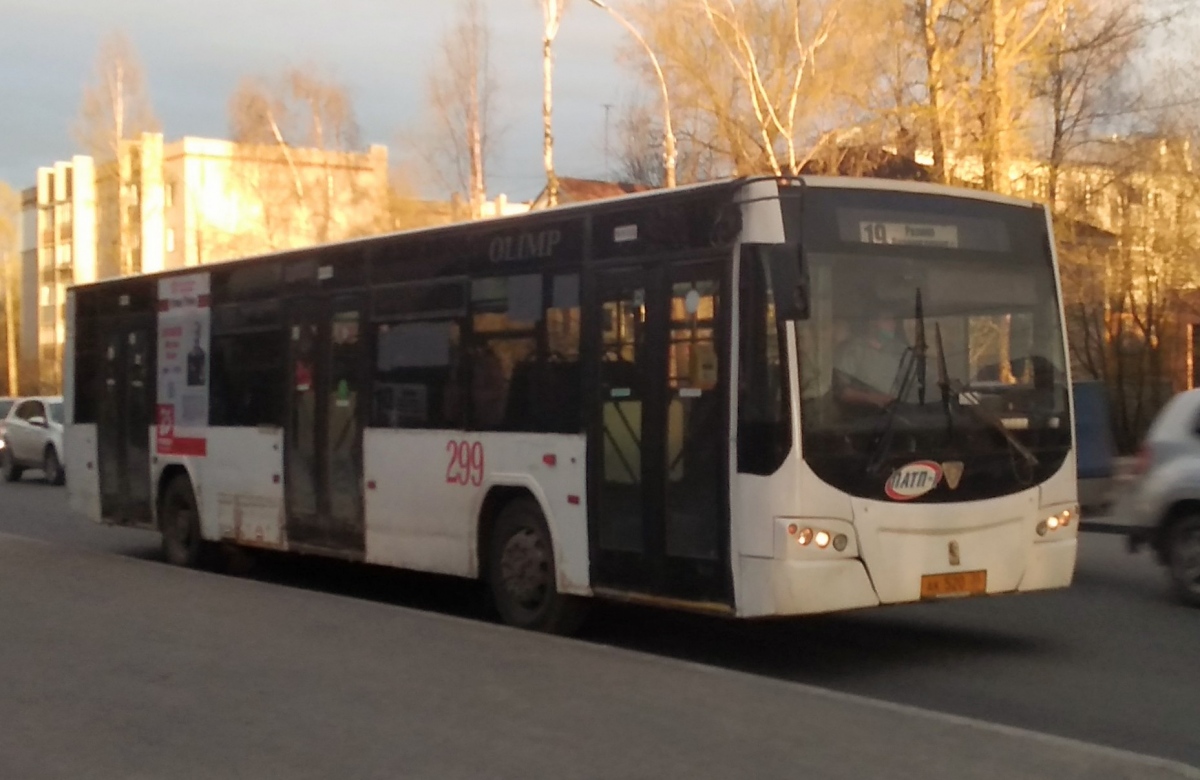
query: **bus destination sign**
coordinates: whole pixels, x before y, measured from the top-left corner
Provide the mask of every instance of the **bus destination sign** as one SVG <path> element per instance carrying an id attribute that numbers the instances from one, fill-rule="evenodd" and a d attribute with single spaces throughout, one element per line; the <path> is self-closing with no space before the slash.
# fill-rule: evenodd
<path id="1" fill-rule="evenodd" d="M 919 224 L 898 222 L 870 221 L 859 221 L 859 236 L 862 243 L 874 244 L 907 245 L 947 248 L 959 248 L 958 225 Z"/>

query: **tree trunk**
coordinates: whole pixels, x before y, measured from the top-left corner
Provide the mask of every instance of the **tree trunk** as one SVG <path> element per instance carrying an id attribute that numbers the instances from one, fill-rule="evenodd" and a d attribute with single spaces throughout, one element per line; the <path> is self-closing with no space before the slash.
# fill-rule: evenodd
<path id="1" fill-rule="evenodd" d="M 927 87 L 931 113 L 930 120 L 930 131 L 933 161 L 933 178 L 936 183 L 947 183 L 946 166 L 946 153 L 943 126 L 943 52 L 938 38 L 937 19 L 940 12 L 940 6 L 933 0 L 922 1 Z"/>

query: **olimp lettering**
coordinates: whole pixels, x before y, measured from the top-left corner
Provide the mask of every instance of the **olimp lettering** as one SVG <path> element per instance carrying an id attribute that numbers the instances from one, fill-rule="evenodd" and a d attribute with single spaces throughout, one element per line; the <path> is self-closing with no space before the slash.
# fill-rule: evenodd
<path id="1" fill-rule="evenodd" d="M 562 241 L 562 232 L 558 229 L 549 229 L 533 233 L 521 233 L 516 235 L 502 236 L 493 239 L 489 248 L 489 260 L 494 263 L 553 257 L 556 246 Z"/>

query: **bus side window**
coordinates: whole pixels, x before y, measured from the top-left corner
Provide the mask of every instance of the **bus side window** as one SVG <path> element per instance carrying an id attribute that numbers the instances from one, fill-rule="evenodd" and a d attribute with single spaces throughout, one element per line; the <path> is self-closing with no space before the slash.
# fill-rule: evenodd
<path id="1" fill-rule="evenodd" d="M 274 328 L 213 336 L 210 396 L 211 424 L 215 426 L 242 426 L 283 425 L 281 395 L 285 383 L 284 340 L 280 330 Z"/>
<path id="2" fill-rule="evenodd" d="M 386 428 L 435 429 L 458 428 L 462 426 L 463 408 L 459 367 L 460 339 L 460 325 L 452 320 L 440 320 L 377 324 L 376 329 L 376 350 L 374 370 L 374 394 L 371 419 L 372 426 Z"/>
<path id="3" fill-rule="evenodd" d="M 537 380 L 528 395 L 528 402 L 533 413 L 537 431 L 555 433 L 578 433 L 582 426 L 582 379 L 579 349 L 581 313 L 580 304 L 579 274 L 556 275 L 551 278 L 550 300 L 545 313 L 545 320 L 547 352 L 543 358 Z"/>
<path id="4" fill-rule="evenodd" d="M 472 429 L 554 433 L 577 433 L 581 426 L 581 378 L 579 356 L 580 324 L 579 274 L 525 275 L 476 279 L 472 285 L 472 346 L 466 354 L 469 368 L 472 415 Z"/>
<path id="5" fill-rule="evenodd" d="M 543 278 L 539 273 L 504 277 L 487 277 L 473 280 L 471 288 L 472 344 L 467 353 L 471 406 L 471 429 L 522 431 L 532 429 L 529 411 L 529 375 L 539 363 L 538 330 L 543 319 Z"/>
<path id="6" fill-rule="evenodd" d="M 95 313 L 95 292 L 83 290 L 77 293 L 76 304 L 75 343 L 74 400 L 73 420 L 76 424 L 97 422 L 100 408 L 100 386 L 102 371 L 101 324 Z"/>

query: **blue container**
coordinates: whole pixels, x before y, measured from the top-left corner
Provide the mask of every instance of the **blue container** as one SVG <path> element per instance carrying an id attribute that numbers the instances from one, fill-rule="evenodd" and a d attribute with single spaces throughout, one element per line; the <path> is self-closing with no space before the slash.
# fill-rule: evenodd
<path id="1" fill-rule="evenodd" d="M 1084 381 L 1073 384 L 1075 408 L 1075 429 L 1077 445 L 1077 469 L 1078 479 L 1110 479 L 1113 475 L 1116 450 L 1111 430 L 1110 411 L 1106 386 L 1100 381 Z"/>

